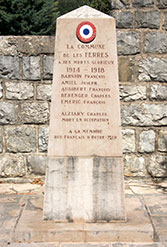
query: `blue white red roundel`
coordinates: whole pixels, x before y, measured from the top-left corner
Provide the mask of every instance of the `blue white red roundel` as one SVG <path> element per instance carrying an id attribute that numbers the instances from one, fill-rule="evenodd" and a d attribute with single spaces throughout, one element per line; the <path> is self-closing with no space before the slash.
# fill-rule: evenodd
<path id="1" fill-rule="evenodd" d="M 77 37 L 80 41 L 84 43 L 88 43 L 92 41 L 93 41 L 96 36 L 96 27 L 90 22 L 81 22 L 78 26 L 76 32 Z"/>

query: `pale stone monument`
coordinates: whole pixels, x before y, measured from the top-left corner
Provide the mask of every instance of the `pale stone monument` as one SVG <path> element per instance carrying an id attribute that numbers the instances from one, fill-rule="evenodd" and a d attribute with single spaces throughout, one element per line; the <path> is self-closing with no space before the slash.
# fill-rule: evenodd
<path id="1" fill-rule="evenodd" d="M 111 17 L 87 6 L 84 6 L 80 8 L 62 16 L 57 19 L 57 26 L 55 51 L 54 70 L 49 140 L 47 173 L 46 178 L 46 187 L 44 205 L 44 220 L 63 221 L 104 222 L 121 221 L 125 221 L 123 174 L 121 129 L 120 112 L 117 58 L 116 39 L 115 20 Z"/>

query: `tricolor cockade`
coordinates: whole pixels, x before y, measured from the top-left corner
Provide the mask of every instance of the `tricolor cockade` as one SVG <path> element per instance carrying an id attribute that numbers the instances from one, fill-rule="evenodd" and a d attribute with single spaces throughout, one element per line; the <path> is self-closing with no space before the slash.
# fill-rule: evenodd
<path id="1" fill-rule="evenodd" d="M 86 21 L 88 22 L 81 22 L 78 26 L 76 32 L 77 37 L 81 42 L 85 43 L 89 43 L 95 39 L 96 35 L 96 28 L 93 23 Z"/>

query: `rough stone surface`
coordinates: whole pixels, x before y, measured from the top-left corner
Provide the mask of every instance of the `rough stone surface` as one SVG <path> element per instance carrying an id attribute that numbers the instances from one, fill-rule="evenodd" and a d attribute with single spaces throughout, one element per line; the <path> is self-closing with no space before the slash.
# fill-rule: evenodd
<path id="1" fill-rule="evenodd" d="M 127 85 L 124 85 L 120 86 L 120 99 L 126 102 L 127 101 L 128 101 L 145 100 L 146 98 L 146 86 L 139 86 Z"/>
<path id="2" fill-rule="evenodd" d="M 4 129 L 0 128 L 0 154 L 3 150 L 3 130 Z"/>
<path id="3" fill-rule="evenodd" d="M 123 146 L 123 153 L 128 153 L 135 152 L 135 131 L 132 129 L 124 129 L 126 130 L 122 130 L 122 134 Z"/>
<path id="4" fill-rule="evenodd" d="M 158 143 L 158 150 L 163 152 L 167 152 L 167 131 L 165 130 L 161 130 L 159 134 Z"/>
<path id="5" fill-rule="evenodd" d="M 2 55 L 6 55 L 4 56 L 10 55 L 14 56 L 17 55 L 18 52 L 17 51 L 18 41 L 17 37 L 11 36 L 0 36 L 0 54 Z"/>
<path id="6" fill-rule="evenodd" d="M 28 172 L 31 173 L 38 175 L 45 175 L 45 171 L 47 162 L 47 158 L 46 156 L 38 155 L 34 155 L 36 154 L 28 156 Z"/>
<path id="7" fill-rule="evenodd" d="M 46 56 L 46 54 L 43 58 L 43 79 L 52 79 L 53 73 L 53 67 L 54 57 L 52 56 Z"/>
<path id="8" fill-rule="evenodd" d="M 40 80 L 40 57 L 38 56 L 31 56 L 29 57 L 23 57 L 23 79 L 28 80 Z"/>
<path id="9" fill-rule="evenodd" d="M 161 18 L 160 13 L 159 11 L 155 11 L 151 10 L 153 11 L 137 11 L 136 14 L 136 27 L 139 28 L 145 28 L 158 29 L 160 26 Z"/>
<path id="10" fill-rule="evenodd" d="M 163 13 L 164 17 L 163 15 L 164 20 L 163 25 L 163 29 L 167 30 L 167 12 L 165 12 Z"/>
<path id="11" fill-rule="evenodd" d="M 1 82 L 0 84 L 0 98 L 2 98 L 3 94 L 3 88 Z"/>
<path id="12" fill-rule="evenodd" d="M 0 56 L 0 78 L 11 79 L 19 79 L 19 58 L 15 56 L 14 57 L 10 56 Z"/>
<path id="13" fill-rule="evenodd" d="M 112 11 L 112 18 L 113 16 L 116 20 L 116 27 L 119 28 L 131 28 L 133 25 L 133 21 L 134 17 L 133 13 L 129 11 L 123 12 L 114 11 L 113 13 Z"/>
<path id="14" fill-rule="evenodd" d="M 135 72 L 134 68 L 135 64 L 134 58 L 130 57 L 119 57 L 118 61 L 119 67 L 118 71 L 119 73 L 119 81 L 122 82 L 129 82 L 127 81 L 131 82 L 134 81 L 135 77 Z"/>
<path id="15" fill-rule="evenodd" d="M 140 133 L 139 140 L 140 138 L 139 143 L 139 151 L 142 152 L 148 152 L 146 153 L 154 152 L 155 150 L 155 140 L 156 136 L 154 131 L 152 130 L 145 130 L 147 131 L 143 131 Z"/>
<path id="16" fill-rule="evenodd" d="M 154 5 L 154 0 L 132 0 L 132 3 L 134 7 L 149 7 L 153 5 Z"/>
<path id="17" fill-rule="evenodd" d="M 52 86 L 53 85 L 40 85 L 38 86 L 37 87 L 37 99 L 42 100 L 51 100 Z"/>
<path id="18" fill-rule="evenodd" d="M 164 9 L 162 8 L 167 8 L 167 4 L 166 0 L 157 0 L 158 6 L 161 10 L 161 8 Z"/>
<path id="19" fill-rule="evenodd" d="M 1 154 L 0 157 L 0 177 L 15 177 L 24 176 L 26 173 L 26 168 L 25 161 L 24 157 L 20 154 Z"/>
<path id="20" fill-rule="evenodd" d="M 155 81 L 166 82 L 167 80 L 167 59 L 165 58 L 155 58 L 149 57 L 151 58 L 145 58 L 140 61 L 139 66 L 139 80 L 142 81 Z"/>
<path id="21" fill-rule="evenodd" d="M 147 170 L 149 174 L 153 177 L 157 177 L 162 178 L 167 177 L 167 156 L 153 155 L 149 158 L 148 166 L 147 164 Z"/>
<path id="22" fill-rule="evenodd" d="M 34 95 L 34 91 L 32 83 L 27 83 L 23 82 L 19 83 L 12 82 L 8 82 L 4 85 L 6 85 L 6 98 L 9 99 L 19 99 L 17 100 L 29 99 L 33 97 Z"/>
<path id="23" fill-rule="evenodd" d="M 145 49 L 144 47 L 145 51 L 145 52 L 154 53 L 161 53 L 159 54 L 166 53 L 167 51 L 167 33 L 155 32 L 149 32 L 151 33 L 147 33 L 146 36 Z"/>
<path id="24" fill-rule="evenodd" d="M 49 119 L 49 112 L 48 103 L 44 102 L 31 102 L 33 103 L 28 102 L 27 103 L 23 103 L 18 105 L 18 109 L 17 110 L 19 114 L 19 119 L 21 123 L 46 123 Z"/>
<path id="25" fill-rule="evenodd" d="M 39 130 L 39 151 L 42 152 L 46 152 L 48 147 L 48 142 L 49 128 L 47 127 L 40 127 Z"/>
<path id="26" fill-rule="evenodd" d="M 157 85 L 152 85 L 151 87 L 150 98 L 153 100 L 167 100 L 167 87 L 166 85 L 162 85 L 156 84 Z"/>
<path id="27" fill-rule="evenodd" d="M 130 0 L 111 0 L 111 8 L 114 9 L 122 9 L 129 6 L 130 4 Z"/>
<path id="28" fill-rule="evenodd" d="M 5 134 L 6 148 L 8 152 L 15 152 L 13 153 L 22 152 L 28 152 L 35 151 L 36 140 L 35 137 L 35 128 L 28 126 L 20 126 L 18 127 L 7 127 L 5 131 Z"/>
<path id="29" fill-rule="evenodd" d="M 167 105 L 161 104 L 158 105 L 154 104 L 149 104 L 133 105 L 125 104 L 127 105 L 122 105 L 122 124 L 126 126 L 128 125 L 133 126 L 158 126 L 167 125 Z"/>
<path id="30" fill-rule="evenodd" d="M 146 161 L 144 157 L 139 156 L 139 157 L 135 155 L 124 155 L 124 164 L 125 176 L 133 176 L 131 177 L 140 176 L 138 177 L 142 176 L 146 176 L 147 173 L 146 168 Z"/>
<path id="31" fill-rule="evenodd" d="M 140 52 L 140 34 L 137 32 L 129 32 L 118 31 L 117 34 L 117 44 L 118 54 L 121 55 L 132 55 L 136 54 Z"/>
<path id="32" fill-rule="evenodd" d="M 0 102 L 0 124 L 12 124 L 16 123 L 16 114 L 14 105 L 11 103 L 4 102 Z"/>

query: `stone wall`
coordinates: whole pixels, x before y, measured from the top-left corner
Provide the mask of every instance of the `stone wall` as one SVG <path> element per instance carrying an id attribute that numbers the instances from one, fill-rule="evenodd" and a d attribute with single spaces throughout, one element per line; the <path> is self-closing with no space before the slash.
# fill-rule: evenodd
<path id="1" fill-rule="evenodd" d="M 125 170 L 125 175 L 133 177 L 159 177 L 163 178 L 167 177 L 167 4 L 166 0 L 112 0 L 112 7 L 113 9 L 111 14 L 116 18 L 117 24 L 117 38 L 119 61 L 119 69 L 120 91 L 123 133 L 123 146 Z M 51 90 L 54 44 L 54 37 L 38 36 L 1 36 L 0 39 L 0 181 L 12 180 L 23 181 L 44 175 L 45 171 L 48 137 L 48 130 Z"/>

